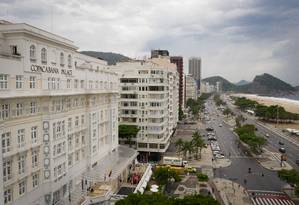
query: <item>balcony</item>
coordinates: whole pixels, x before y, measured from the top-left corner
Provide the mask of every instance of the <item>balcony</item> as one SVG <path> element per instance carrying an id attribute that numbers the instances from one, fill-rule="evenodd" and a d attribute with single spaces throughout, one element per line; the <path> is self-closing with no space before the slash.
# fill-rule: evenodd
<path id="1" fill-rule="evenodd" d="M 138 114 L 121 114 L 123 113 L 119 114 L 119 117 L 130 118 L 137 118 L 138 116 Z"/>

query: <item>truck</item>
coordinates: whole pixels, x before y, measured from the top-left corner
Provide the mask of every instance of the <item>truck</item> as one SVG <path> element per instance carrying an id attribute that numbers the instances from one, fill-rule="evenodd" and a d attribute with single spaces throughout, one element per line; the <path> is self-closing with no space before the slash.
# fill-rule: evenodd
<path id="1" fill-rule="evenodd" d="M 175 157 L 165 156 L 163 158 L 162 164 L 165 165 L 176 166 L 181 167 L 185 167 L 188 163 L 188 162 L 179 157 Z"/>

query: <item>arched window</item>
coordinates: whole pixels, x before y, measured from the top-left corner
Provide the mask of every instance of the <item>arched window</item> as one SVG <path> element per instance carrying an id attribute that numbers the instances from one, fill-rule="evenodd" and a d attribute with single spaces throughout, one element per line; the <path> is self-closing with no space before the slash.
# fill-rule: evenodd
<path id="1" fill-rule="evenodd" d="M 64 66 L 64 55 L 61 51 L 60 56 L 60 65 L 63 66 Z"/>
<path id="2" fill-rule="evenodd" d="M 72 59 L 70 53 L 68 56 L 68 66 L 71 67 L 72 65 Z"/>
<path id="3" fill-rule="evenodd" d="M 36 57 L 36 49 L 34 45 L 31 45 L 30 48 L 30 59 L 33 59 L 33 61 Z"/>
<path id="4" fill-rule="evenodd" d="M 42 48 L 41 53 L 41 59 L 42 63 L 47 63 L 47 52 L 45 48 Z"/>

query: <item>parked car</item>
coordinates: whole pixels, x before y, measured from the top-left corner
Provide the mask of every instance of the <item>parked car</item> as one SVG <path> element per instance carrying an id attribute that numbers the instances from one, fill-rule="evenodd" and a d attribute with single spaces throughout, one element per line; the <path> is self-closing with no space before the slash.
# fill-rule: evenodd
<path id="1" fill-rule="evenodd" d="M 219 123 L 219 127 L 222 127 L 224 125 L 220 124 Z"/>
<path id="2" fill-rule="evenodd" d="M 279 141 L 279 145 L 283 145 L 285 144 L 281 141 Z"/>
<path id="3" fill-rule="evenodd" d="M 284 147 L 280 147 L 279 150 L 279 152 L 284 153 L 286 153 L 286 151 Z"/>
<path id="4" fill-rule="evenodd" d="M 215 157 L 220 159 L 225 157 L 224 156 L 223 154 L 222 154 L 216 154 Z"/>
<path id="5" fill-rule="evenodd" d="M 267 132 L 265 135 L 268 139 L 270 136 Z"/>
<path id="6" fill-rule="evenodd" d="M 206 131 L 213 131 L 214 129 L 210 127 L 206 128 Z"/>

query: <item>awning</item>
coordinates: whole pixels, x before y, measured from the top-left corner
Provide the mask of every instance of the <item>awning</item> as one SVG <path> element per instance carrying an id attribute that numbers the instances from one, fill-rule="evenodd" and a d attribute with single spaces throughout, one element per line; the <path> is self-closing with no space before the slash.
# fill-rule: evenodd
<path id="1" fill-rule="evenodd" d="M 132 163 L 133 160 L 137 157 L 138 153 L 137 151 L 131 148 L 124 146 L 120 145 L 116 150 L 103 157 L 98 163 L 95 167 L 83 174 L 83 178 L 87 180 L 92 181 L 100 182 L 107 181 L 115 179 L 125 170 L 128 165 Z"/>

